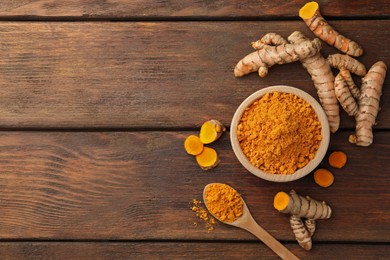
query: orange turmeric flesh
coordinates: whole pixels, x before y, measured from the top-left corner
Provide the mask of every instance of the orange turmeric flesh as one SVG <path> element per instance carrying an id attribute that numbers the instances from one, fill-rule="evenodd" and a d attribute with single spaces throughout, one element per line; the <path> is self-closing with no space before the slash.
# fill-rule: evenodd
<path id="1" fill-rule="evenodd" d="M 199 166 L 204 170 L 208 170 L 213 168 L 217 166 L 219 163 L 218 155 L 215 149 L 208 147 L 204 147 L 202 152 L 200 154 L 196 155 L 196 160 Z"/>
<path id="2" fill-rule="evenodd" d="M 213 119 L 202 124 L 200 132 L 200 141 L 205 144 L 209 144 L 219 139 L 222 134 L 222 133 L 226 131 L 226 129 L 220 121 Z"/>
<path id="3" fill-rule="evenodd" d="M 191 135 L 187 137 L 184 143 L 184 147 L 187 153 L 191 155 L 196 155 L 200 154 L 203 150 L 204 146 L 202 142 L 200 141 L 199 137 L 194 135 Z"/>
<path id="4" fill-rule="evenodd" d="M 336 152 L 331 153 L 329 157 L 329 163 L 332 167 L 339 168 L 343 168 L 346 164 L 347 160 L 347 156 L 344 152 L 338 151 L 334 151 Z"/>
<path id="5" fill-rule="evenodd" d="M 318 3 L 313 1 L 314 2 L 309 2 L 304 5 L 299 11 L 299 16 L 303 19 L 308 19 L 313 17 L 318 9 L 319 8 L 319 4 Z"/>
<path id="6" fill-rule="evenodd" d="M 290 199 L 288 194 L 284 192 L 279 192 L 275 195 L 274 200 L 274 208 L 278 210 L 278 211 L 282 211 L 287 208 Z"/>
<path id="7" fill-rule="evenodd" d="M 314 179 L 316 183 L 317 184 L 322 187 L 328 187 L 332 185 L 334 181 L 334 177 L 332 173 L 330 171 L 321 168 L 321 169 L 316 170 L 314 173 Z"/>

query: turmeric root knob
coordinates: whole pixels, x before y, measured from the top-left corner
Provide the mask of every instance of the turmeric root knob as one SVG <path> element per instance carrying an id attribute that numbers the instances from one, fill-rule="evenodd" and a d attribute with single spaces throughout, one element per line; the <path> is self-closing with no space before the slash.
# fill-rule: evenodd
<path id="1" fill-rule="evenodd" d="M 290 225 L 292 229 L 296 239 L 299 245 L 306 250 L 310 250 L 312 248 L 312 244 L 311 235 L 307 229 L 301 218 L 293 215 L 291 215 L 290 218 Z"/>
<path id="2" fill-rule="evenodd" d="M 226 129 L 222 123 L 221 123 L 217 120 L 213 119 L 206 122 L 201 126 L 200 135 L 200 141 L 204 144 L 208 144 L 213 142 L 220 138 L 220 137 L 226 130 Z"/>
<path id="3" fill-rule="evenodd" d="M 217 152 L 212 148 L 208 147 L 204 147 L 202 152 L 200 154 L 196 155 L 196 160 L 199 166 L 204 170 L 208 170 L 216 167 L 219 163 L 220 162 L 218 156 Z"/>
<path id="4" fill-rule="evenodd" d="M 303 19 L 306 24 L 315 35 L 330 45 L 349 55 L 357 57 L 363 55 L 363 49 L 355 42 L 347 38 L 340 34 L 332 28 L 322 16 L 320 10 L 318 3 L 313 1 L 305 4 L 299 11 L 299 16 Z"/>
<path id="5" fill-rule="evenodd" d="M 187 153 L 191 155 L 196 155 L 200 154 L 203 150 L 204 146 L 199 137 L 194 135 L 191 135 L 187 137 L 184 143 L 184 147 Z"/>

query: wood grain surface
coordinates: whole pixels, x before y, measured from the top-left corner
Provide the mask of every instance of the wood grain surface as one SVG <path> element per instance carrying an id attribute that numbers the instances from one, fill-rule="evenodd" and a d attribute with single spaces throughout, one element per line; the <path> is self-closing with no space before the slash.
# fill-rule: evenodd
<path id="1" fill-rule="evenodd" d="M 240 59 L 252 51 L 250 43 L 269 32 L 276 32 L 286 37 L 295 30 L 300 30 L 310 37 L 314 36 L 301 21 L 287 21 L 273 22 L 260 21 L 256 22 L 143 22 L 126 23 L 94 22 L 32 22 L 18 23 L 14 22 L 0 23 L 0 76 L 0 128 L 134 128 L 164 128 L 168 129 L 197 127 L 208 118 L 217 118 L 228 126 L 236 108 L 248 96 L 255 91 L 266 86 L 282 84 L 299 87 L 316 97 L 316 92 L 309 76 L 299 63 L 274 66 L 265 80 L 254 74 L 238 79 L 233 77 L 233 68 Z M 365 54 L 360 60 L 368 67 L 379 59 L 390 65 L 390 53 L 388 47 L 390 32 L 382 29 L 390 27 L 390 20 L 378 20 L 373 22 L 359 21 L 336 21 L 332 23 L 339 31 L 354 39 L 364 47 Z M 382 106 L 376 129 L 390 129 L 390 117 L 384 115 L 390 113 L 390 91 L 384 91 L 381 101 Z M 354 128 L 354 120 L 342 112 L 342 128 Z M 324 44 L 322 52 L 326 56 L 337 51 Z M 390 88 L 390 77 L 386 77 L 384 89 Z M 360 79 L 355 79 L 360 86 Z"/>
<path id="2" fill-rule="evenodd" d="M 201 199 L 204 186 L 212 182 L 228 183 L 240 192 L 258 223 L 302 259 L 387 259 L 390 240 L 390 203 L 389 199 L 390 175 L 389 159 L 390 151 L 390 76 L 386 78 L 372 147 L 363 148 L 349 144 L 347 138 L 354 131 L 355 121 L 341 111 L 341 130 L 332 136 L 328 155 L 335 150 L 345 151 L 349 161 L 344 169 L 332 169 L 326 159 L 319 166 L 332 170 L 336 182 L 328 189 L 316 185 L 311 174 L 297 181 L 286 183 L 271 183 L 251 175 L 239 163 L 232 151 L 228 132 L 219 140 L 211 145 L 218 153 L 222 163 L 216 168 L 205 173 L 183 149 L 183 142 L 188 135 L 197 133 L 203 121 L 214 118 L 228 126 L 237 107 L 250 94 L 264 87 L 283 84 L 298 87 L 317 97 L 312 81 L 299 62 L 271 67 L 268 77 L 261 79 L 255 73 L 239 79 L 233 77 L 233 69 L 237 62 L 252 50 L 250 43 L 269 32 L 276 32 L 286 37 L 297 29 L 309 37 L 315 38 L 298 16 L 298 9 L 308 1 L 202 0 L 179 1 L 175 0 L 67 0 L 1 0 L 0 8 L 0 260 L 27 259 L 241 259 L 278 259 L 275 254 L 248 232 L 217 222 L 214 231 L 208 233 L 205 225 L 190 208 L 192 199 Z M 365 54 L 358 59 L 368 67 L 379 59 L 390 65 L 389 35 L 390 2 L 386 0 L 320 1 L 321 11 L 335 29 L 363 46 Z M 313 249 L 308 253 L 297 245 L 286 215 L 273 209 L 273 197 L 278 192 L 292 190 L 329 203 L 333 211 L 332 219 L 317 221 L 317 231 L 313 238 Z M 325 57 L 339 51 L 324 44 L 321 52 Z M 362 80 L 354 77 L 359 86 Z"/>
<path id="3" fill-rule="evenodd" d="M 96 18 L 119 19 L 157 19 L 166 18 L 173 19 L 178 18 L 201 19 L 242 18 L 244 17 L 258 19 L 272 18 L 276 19 L 291 18 L 299 19 L 298 14 L 299 9 L 308 1 L 304 0 L 294 1 L 281 1 L 231 0 L 224 1 L 220 0 L 213 1 L 197 0 L 184 1 L 176 0 L 172 1 L 162 0 L 137 0 L 133 1 L 117 0 L 104 1 L 94 0 L 86 0 L 82 1 L 74 0 L 61 1 L 57 0 L 2 0 L 0 4 L 0 17 L 4 19 L 8 18 L 27 19 L 67 18 L 86 19 Z M 361 17 L 390 17 L 390 5 L 389 1 L 383 0 L 379 0 L 367 2 L 366 0 L 355 0 L 352 5 L 345 1 L 330 1 L 320 0 L 319 3 L 324 15 L 332 17 L 352 18 Z"/>
<path id="4" fill-rule="evenodd" d="M 276 255 L 263 244 L 254 242 L 242 242 L 238 243 L 226 242 L 210 242 L 206 243 L 198 242 L 155 242 L 151 243 L 139 242 L 93 243 L 95 242 L 81 243 L 70 243 L 24 242 L 17 243 L 4 243 L 0 244 L 0 252 L 3 260 L 21 259 L 54 259 L 58 260 L 77 259 L 144 259 L 186 259 L 190 256 L 193 259 L 219 259 L 223 258 L 234 259 L 251 259 L 279 259 Z M 323 244 L 319 243 L 315 244 L 310 252 L 307 252 L 294 243 L 284 243 L 293 253 L 302 259 L 387 259 L 386 251 L 389 247 L 386 245 L 362 245 L 340 244 Z"/>
<path id="5" fill-rule="evenodd" d="M 335 183 L 328 189 L 317 186 L 310 175 L 300 180 L 288 183 L 273 183 L 262 180 L 250 174 L 239 164 L 232 151 L 227 133 L 213 146 L 220 154 L 221 164 L 215 169 L 204 173 L 198 166 L 193 157 L 186 154 L 183 148 L 183 140 L 195 132 L 163 132 L 1 132 L 0 163 L 1 167 L 0 182 L 0 240 L 23 239 L 69 240 L 86 239 L 115 240 L 196 240 L 255 241 L 254 237 L 247 232 L 219 223 L 213 232 L 207 233 L 204 223 L 198 220 L 189 207 L 193 198 L 201 199 L 203 187 L 210 182 L 223 182 L 235 187 L 246 201 L 255 219 L 268 231 L 278 239 L 285 241 L 295 241 L 288 222 L 288 216 L 273 209 L 273 196 L 280 191 L 288 191 L 293 188 L 300 194 L 327 201 L 335 212 L 330 220 L 319 220 L 314 241 L 389 242 L 390 203 L 387 199 L 390 176 L 387 159 L 390 152 L 390 146 L 387 132 L 375 132 L 375 144 L 368 148 L 357 148 L 347 142 L 348 131 L 333 135 L 329 151 L 342 150 L 348 154 L 348 165 L 343 169 L 332 169 L 335 175 Z M 331 169 L 325 160 L 321 166 Z M 199 223 L 194 227 L 194 221 Z"/>

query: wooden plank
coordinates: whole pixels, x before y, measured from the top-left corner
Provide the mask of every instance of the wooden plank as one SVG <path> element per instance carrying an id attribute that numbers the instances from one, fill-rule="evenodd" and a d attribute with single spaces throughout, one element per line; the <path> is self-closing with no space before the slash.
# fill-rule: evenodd
<path id="1" fill-rule="evenodd" d="M 108 127 L 119 128 L 196 127 L 209 118 L 218 118 L 228 126 L 237 106 L 253 92 L 266 86 L 282 84 L 299 87 L 316 96 L 311 79 L 299 63 L 274 66 L 264 80 L 254 74 L 238 79 L 233 76 L 233 68 L 242 57 L 251 52 L 250 42 L 269 32 L 276 32 L 286 37 L 294 30 L 300 30 L 309 36 L 313 36 L 302 22 L 286 21 L 271 22 L 204 22 L 90 23 L 60 23 L 54 22 L 14 23 L 0 23 L 1 50 L 0 67 L 0 111 L 2 128 L 57 128 Z M 390 65 L 390 52 L 386 45 L 390 32 L 382 29 L 390 27 L 390 20 L 379 20 L 374 22 L 360 21 L 334 21 L 334 26 L 342 32 L 358 41 L 365 49 L 365 55 L 360 59 L 367 67 L 380 59 Z M 390 92 L 390 76 L 385 82 L 377 128 L 390 129 Z M 354 128 L 354 120 L 343 113 L 342 127 Z M 324 46 L 323 51 L 324 55 L 337 52 L 332 48 Z"/>
<path id="2" fill-rule="evenodd" d="M 246 259 L 265 259 L 277 259 L 276 255 L 262 244 L 253 242 L 249 243 L 211 242 L 206 243 L 198 242 L 130 242 L 96 243 L 90 242 L 82 243 L 76 242 L 72 243 L 44 242 L 16 242 L 12 243 L 0 243 L 0 253 L 3 260 L 20 259 L 52 259 L 54 255 L 56 259 L 151 259 L 181 259 L 185 258 L 198 259 L 219 259 L 223 258 L 234 259 L 242 259 L 244 255 Z M 388 246 L 384 245 L 338 244 L 315 244 L 312 250 L 307 252 L 294 243 L 285 244 L 288 248 L 301 259 L 355 259 L 357 256 L 362 259 L 384 259 L 388 257 Z"/>
<path id="3" fill-rule="evenodd" d="M 308 1 L 256 1 L 252 0 L 242 1 L 233 0 L 225 1 L 179 1 L 156 0 L 128 1 L 120 0 L 102 1 L 94 0 L 84 1 L 70 0 L 66 1 L 46 0 L 25 0 L 21 1 L 3 0 L 0 5 L 0 15 L 3 19 L 10 17 L 36 19 L 53 18 L 76 18 L 80 19 L 103 18 L 117 19 L 186 18 L 208 19 L 213 18 L 235 18 L 239 17 L 252 18 L 298 18 L 298 10 Z M 384 0 L 378 0 L 374 2 L 363 0 L 357 0 L 353 2 L 337 1 L 318 1 L 323 11 L 323 14 L 327 16 L 347 18 L 354 17 L 385 17 L 390 15 L 390 5 L 388 1 Z"/>
<path id="4" fill-rule="evenodd" d="M 287 215 L 277 212 L 272 205 L 276 192 L 294 189 L 300 194 L 327 201 L 333 209 L 333 218 L 318 221 L 314 241 L 336 241 L 389 242 L 390 206 L 388 198 L 390 183 L 390 174 L 388 164 L 390 151 L 389 132 L 376 132 L 374 144 L 367 148 L 355 147 L 347 142 L 348 132 L 340 132 L 332 137 L 330 150 L 344 150 L 348 156 L 348 165 L 343 169 L 334 169 L 335 183 L 328 189 L 317 186 L 311 176 L 289 183 L 273 183 L 262 180 L 248 173 L 238 162 L 231 149 L 228 133 L 212 146 L 219 152 L 221 163 L 217 168 L 205 173 L 197 165 L 194 158 L 184 153 L 183 144 L 185 137 L 194 132 L 109 132 L 103 133 L 87 132 L 2 132 L 0 138 L 0 207 L 1 211 L 0 226 L 0 239 L 98 239 L 113 240 L 117 239 L 224 240 L 248 240 L 255 241 L 253 236 L 246 232 L 227 225 L 218 224 L 213 232 L 208 233 L 203 222 L 198 220 L 189 207 L 193 198 L 201 199 L 203 187 L 210 182 L 222 182 L 234 186 L 245 199 L 255 219 L 274 236 L 285 241 L 294 241 Z M 321 166 L 329 168 L 325 160 Z M 199 223 L 194 227 L 194 221 Z"/>

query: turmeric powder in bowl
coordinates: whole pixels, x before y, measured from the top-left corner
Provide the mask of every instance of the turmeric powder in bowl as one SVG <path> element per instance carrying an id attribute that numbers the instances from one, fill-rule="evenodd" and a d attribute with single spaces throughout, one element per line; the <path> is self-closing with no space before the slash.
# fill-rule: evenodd
<path id="1" fill-rule="evenodd" d="M 290 181 L 304 176 L 316 167 L 324 157 L 329 143 L 329 126 L 324 112 L 316 100 L 307 93 L 295 88 L 284 86 L 275 86 L 258 91 L 244 101 L 234 115 L 231 127 L 231 137 L 233 149 L 241 163 L 250 171 L 260 177 L 274 181 Z M 270 175 L 286 176 L 295 175 L 290 177 L 270 177 Z"/>

